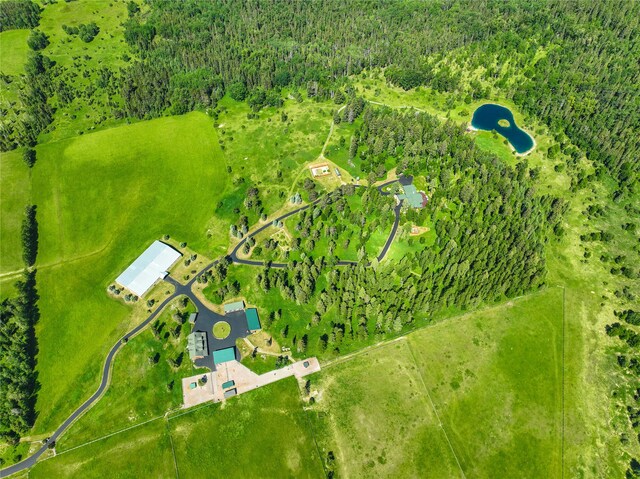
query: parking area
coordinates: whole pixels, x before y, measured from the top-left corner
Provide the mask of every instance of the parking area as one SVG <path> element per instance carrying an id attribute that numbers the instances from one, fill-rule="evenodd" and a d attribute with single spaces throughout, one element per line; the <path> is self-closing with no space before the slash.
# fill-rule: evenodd
<path id="1" fill-rule="evenodd" d="M 215 399 L 216 385 L 213 377 L 213 373 L 206 373 L 193 376 L 182 379 L 183 401 L 183 407 L 188 408 Z"/>
<path id="2" fill-rule="evenodd" d="M 285 378 L 293 376 L 299 379 L 310 374 L 320 371 L 320 365 L 317 358 L 313 357 L 293 363 L 287 366 L 259 375 L 237 361 L 229 361 L 218 365 L 217 370 L 211 373 L 189 377 L 182 380 L 184 409 L 209 401 L 220 402 L 230 397 L 250 391 Z M 205 377 L 206 381 L 199 381 Z"/>

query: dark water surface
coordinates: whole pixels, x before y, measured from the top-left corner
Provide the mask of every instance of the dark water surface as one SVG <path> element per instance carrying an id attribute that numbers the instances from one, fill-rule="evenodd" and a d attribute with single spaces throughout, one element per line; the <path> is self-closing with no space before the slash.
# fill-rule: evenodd
<path id="1" fill-rule="evenodd" d="M 484 104 L 476 109 L 473 115 L 471 125 L 475 128 L 482 130 L 490 131 L 495 130 L 509 141 L 509 143 L 513 146 L 517 153 L 522 153 L 526 152 L 532 148 L 534 144 L 533 138 L 526 132 L 520 129 L 516 124 L 512 113 L 508 108 L 495 104 Z M 499 125 L 499 120 L 508 120 L 510 127 L 504 127 Z"/>

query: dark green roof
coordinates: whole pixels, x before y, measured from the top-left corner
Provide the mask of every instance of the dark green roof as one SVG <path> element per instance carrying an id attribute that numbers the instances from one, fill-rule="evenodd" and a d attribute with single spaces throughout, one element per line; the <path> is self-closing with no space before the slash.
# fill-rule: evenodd
<path id="1" fill-rule="evenodd" d="M 235 347 L 223 349 L 216 351 L 215 350 L 213 354 L 214 360 L 214 364 L 219 364 L 225 362 L 232 361 L 236 359 L 235 354 Z"/>
<path id="2" fill-rule="evenodd" d="M 223 383 L 222 386 L 223 389 L 226 389 L 235 385 L 235 381 L 234 380 L 230 380 L 228 381 Z"/>
<path id="3" fill-rule="evenodd" d="M 246 310 L 246 315 L 248 327 L 249 331 L 253 331 L 261 329 L 261 327 L 257 311 L 258 310 L 254 308 L 250 308 Z"/>

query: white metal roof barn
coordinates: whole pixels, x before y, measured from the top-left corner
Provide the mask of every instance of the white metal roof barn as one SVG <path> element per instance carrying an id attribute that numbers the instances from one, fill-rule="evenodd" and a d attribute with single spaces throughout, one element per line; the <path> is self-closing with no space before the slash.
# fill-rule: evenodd
<path id="1" fill-rule="evenodd" d="M 164 278 L 167 274 L 168 269 L 180 258 L 181 254 L 170 246 L 159 241 L 154 241 L 116 280 L 117 283 L 140 297 L 159 279 Z"/>

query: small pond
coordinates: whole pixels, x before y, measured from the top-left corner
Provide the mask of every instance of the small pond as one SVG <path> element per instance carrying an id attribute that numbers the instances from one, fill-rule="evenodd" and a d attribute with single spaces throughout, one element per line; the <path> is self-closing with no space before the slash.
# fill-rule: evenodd
<path id="1" fill-rule="evenodd" d="M 512 112 L 508 108 L 495 104 L 484 104 L 477 108 L 474 113 L 472 119 L 471 124 L 475 129 L 490 131 L 494 130 L 508 140 L 517 153 L 525 153 L 532 149 L 534 145 L 534 140 L 528 133 L 518 127 L 515 122 Z"/>

